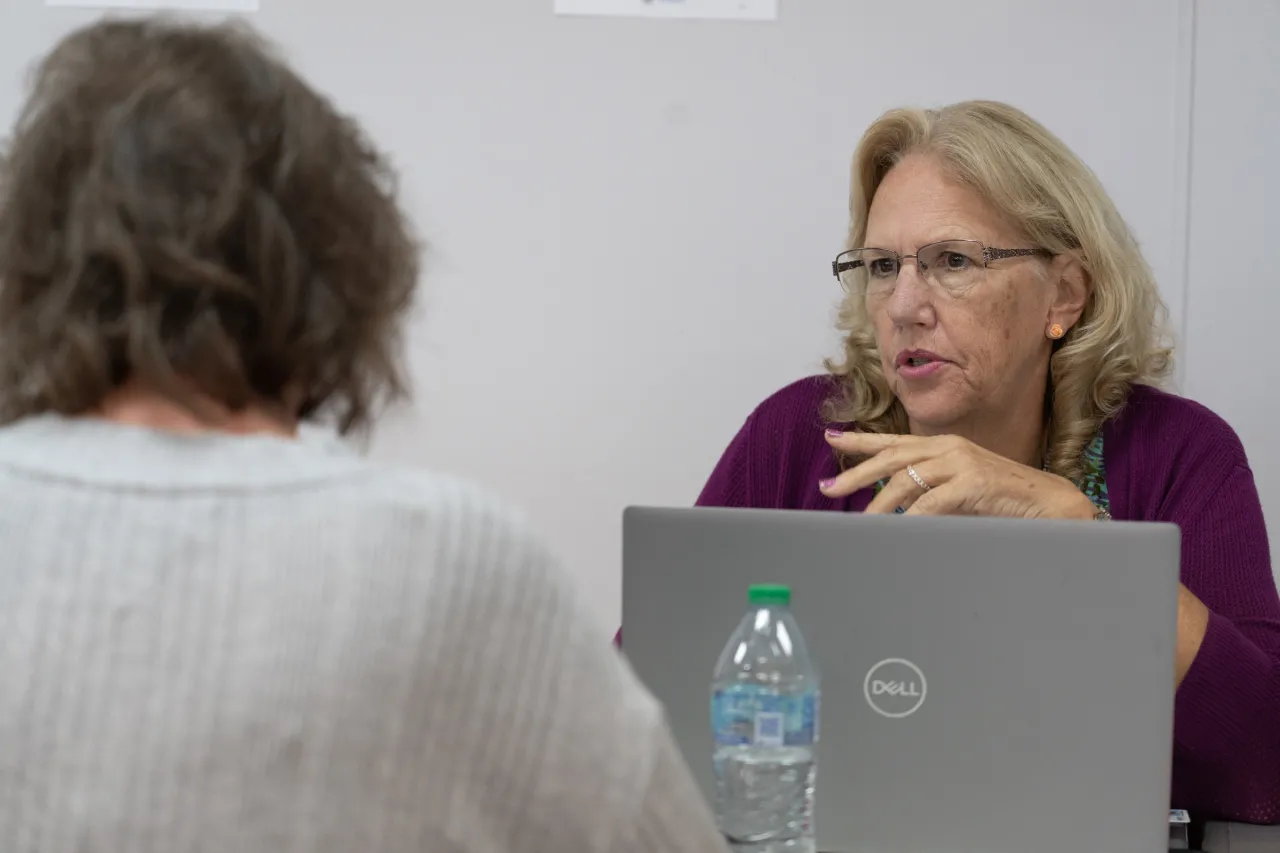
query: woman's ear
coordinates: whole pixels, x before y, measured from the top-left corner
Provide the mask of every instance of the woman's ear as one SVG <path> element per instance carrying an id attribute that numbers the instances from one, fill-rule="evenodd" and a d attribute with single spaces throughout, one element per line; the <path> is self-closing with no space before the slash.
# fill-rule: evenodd
<path id="1" fill-rule="evenodd" d="M 1046 327 L 1057 325 L 1067 331 L 1079 321 L 1092 291 L 1092 280 L 1077 251 L 1062 253 L 1054 257 L 1050 269 L 1050 280 L 1054 290 L 1054 299 L 1046 320 Z"/>

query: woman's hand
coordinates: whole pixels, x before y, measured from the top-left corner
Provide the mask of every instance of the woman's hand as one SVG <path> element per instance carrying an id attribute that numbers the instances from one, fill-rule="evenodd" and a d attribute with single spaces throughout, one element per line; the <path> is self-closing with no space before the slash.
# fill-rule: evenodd
<path id="1" fill-rule="evenodd" d="M 1069 480 L 1010 460 L 957 436 L 920 437 L 905 435 L 828 431 L 827 438 L 832 447 L 850 455 L 871 457 L 819 486 L 824 494 L 837 499 L 888 478 L 886 486 L 864 510 L 869 513 L 891 513 L 901 505 L 908 514 L 947 515 L 969 515 L 1090 520 L 1097 516 L 1093 503 Z"/>
<path id="2" fill-rule="evenodd" d="M 1180 687 L 1196 658 L 1207 633 L 1210 617 L 1210 612 L 1205 604 L 1183 585 L 1179 586 L 1175 687 Z"/>
<path id="3" fill-rule="evenodd" d="M 888 483 L 864 511 L 870 513 L 892 513 L 897 506 L 904 506 L 908 514 L 965 515 L 1093 519 L 1096 512 L 1094 505 L 1069 480 L 1012 461 L 955 436 L 925 437 L 828 431 L 827 438 L 832 447 L 851 454 L 870 458 L 819 486 L 829 497 L 842 497 L 888 477 Z M 1209 625 L 1209 609 L 1183 585 L 1179 585 L 1178 628 L 1175 686 L 1180 686 L 1198 654 Z M 909 464 L 929 489 L 922 489 L 906 470 Z"/>

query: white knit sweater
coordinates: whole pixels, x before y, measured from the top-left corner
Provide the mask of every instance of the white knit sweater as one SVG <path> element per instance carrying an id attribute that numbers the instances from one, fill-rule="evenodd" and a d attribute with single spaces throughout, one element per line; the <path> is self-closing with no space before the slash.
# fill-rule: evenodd
<path id="1" fill-rule="evenodd" d="M 468 486 L 425 475 L 385 469 L 312 442 L 222 435 L 176 436 L 93 421 L 46 417 L 0 429 L 0 851 L 15 853 L 312 853 L 700 851 L 724 849 L 710 817 L 669 736 L 660 708 L 609 646 L 609 631 L 585 616 L 575 594 L 536 539 L 506 512 Z"/>

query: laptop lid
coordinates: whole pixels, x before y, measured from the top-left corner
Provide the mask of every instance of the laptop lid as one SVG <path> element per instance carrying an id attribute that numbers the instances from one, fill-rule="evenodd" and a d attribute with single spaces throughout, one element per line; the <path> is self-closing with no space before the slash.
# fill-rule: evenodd
<path id="1" fill-rule="evenodd" d="M 631 508 L 624 514 L 623 633 L 625 651 L 641 678 L 666 706 L 677 740 L 709 800 L 712 796 L 709 686 L 717 656 L 747 608 L 746 590 L 753 583 L 784 583 L 793 587 L 793 610 L 823 678 L 815 821 L 820 851 L 836 853 L 1079 853 L 1084 850 L 1162 851 L 1167 850 L 1180 533 L 1173 525 L 885 516 L 786 511 Z"/>

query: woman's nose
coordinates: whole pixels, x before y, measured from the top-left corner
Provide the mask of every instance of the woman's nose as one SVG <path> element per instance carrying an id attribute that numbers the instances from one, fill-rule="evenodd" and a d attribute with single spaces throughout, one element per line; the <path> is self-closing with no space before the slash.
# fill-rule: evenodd
<path id="1" fill-rule="evenodd" d="M 887 308 L 890 319 L 897 325 L 908 325 L 928 322 L 932 314 L 932 304 L 933 294 L 931 286 L 923 274 L 918 262 L 914 259 L 904 260 L 900 268 L 895 286 L 888 301 Z"/>

